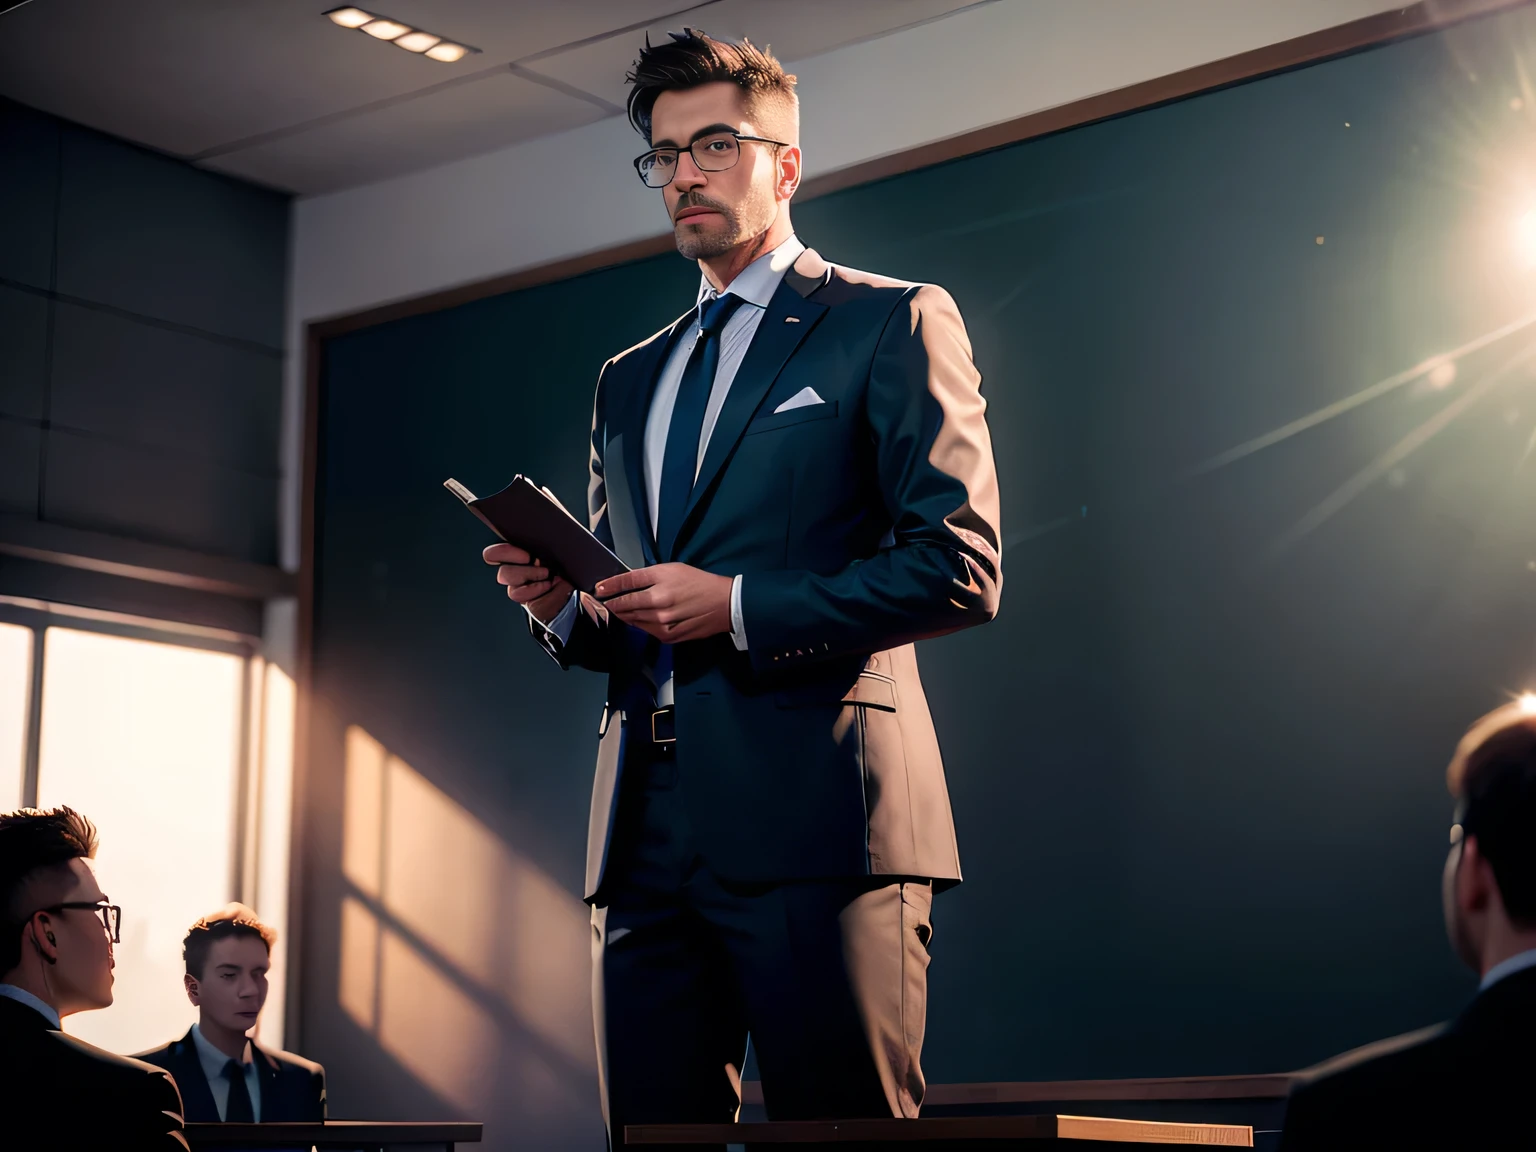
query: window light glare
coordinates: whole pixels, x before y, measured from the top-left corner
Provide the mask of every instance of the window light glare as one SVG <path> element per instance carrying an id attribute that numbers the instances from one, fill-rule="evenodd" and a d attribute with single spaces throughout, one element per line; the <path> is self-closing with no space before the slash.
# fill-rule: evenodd
<path id="1" fill-rule="evenodd" d="M 443 62 L 456 62 L 468 54 L 469 49 L 462 45 L 445 41 L 437 44 L 427 49 L 425 55 L 433 59 Z"/>
<path id="2" fill-rule="evenodd" d="M 392 41 L 413 30 L 408 26 L 388 19 L 375 19 L 362 26 L 361 30 L 369 35 L 381 40 Z"/>
<path id="3" fill-rule="evenodd" d="M 325 14 L 333 23 L 346 28 L 358 28 L 376 19 L 374 15 L 358 8 L 352 7 L 346 7 L 329 11 Z"/>
<path id="4" fill-rule="evenodd" d="M 1536 265 L 1536 208 L 1532 208 L 1515 221 L 1515 240 L 1518 253 L 1528 265 Z"/>
<path id="5" fill-rule="evenodd" d="M 441 42 L 441 38 L 426 32 L 413 31 L 394 39 L 393 43 L 397 46 L 413 53 L 421 53 L 425 52 Z"/>

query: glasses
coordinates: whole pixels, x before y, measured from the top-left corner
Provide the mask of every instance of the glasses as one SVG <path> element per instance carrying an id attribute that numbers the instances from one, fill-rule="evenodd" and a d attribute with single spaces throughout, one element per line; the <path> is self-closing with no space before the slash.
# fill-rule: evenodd
<path id="1" fill-rule="evenodd" d="M 693 141 L 687 149 L 699 170 L 706 172 L 725 171 L 735 166 L 740 158 L 740 142 L 761 142 L 780 147 L 788 147 L 784 142 L 732 132 L 720 132 L 704 136 Z M 681 150 L 675 147 L 660 147 L 648 151 L 633 161 L 638 174 L 647 187 L 657 189 L 667 186 L 675 176 Z"/>
<path id="2" fill-rule="evenodd" d="M 121 906 L 107 904 L 103 901 L 94 903 L 78 902 L 62 903 L 38 909 L 39 912 L 58 912 L 66 910 L 89 910 L 95 912 L 100 920 L 112 944 L 120 944 Z"/>

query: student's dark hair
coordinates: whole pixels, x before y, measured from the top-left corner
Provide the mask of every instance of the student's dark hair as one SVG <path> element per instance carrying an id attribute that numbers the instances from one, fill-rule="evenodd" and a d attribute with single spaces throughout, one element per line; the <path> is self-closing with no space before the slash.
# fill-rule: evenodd
<path id="1" fill-rule="evenodd" d="M 1490 862 L 1508 917 L 1522 927 L 1536 927 L 1536 716 L 1516 704 L 1487 716 L 1470 731 L 1451 766 L 1451 785 L 1461 804 L 1460 820 L 1465 837 L 1475 837 L 1481 854 Z"/>
<path id="2" fill-rule="evenodd" d="M 269 956 L 277 937 L 276 931 L 261 921 L 254 910 L 242 904 L 232 903 L 215 912 L 201 918 L 192 925 L 183 943 L 185 971 L 199 981 L 203 979 L 209 952 L 215 942 L 222 939 L 245 936 L 260 939 L 266 947 Z"/>
<path id="3" fill-rule="evenodd" d="M 0 918 L 5 925 L 0 941 L 0 973 L 8 972 L 17 966 L 21 957 L 22 927 L 37 909 L 24 906 L 39 872 L 64 870 L 74 858 L 94 858 L 98 843 L 96 829 L 90 821 L 67 806 L 54 809 L 40 810 L 27 808 L 0 814 Z"/>
<path id="4" fill-rule="evenodd" d="M 744 37 L 739 43 L 714 38 L 697 29 L 685 28 L 681 33 L 669 33 L 666 41 L 653 46 L 648 39 L 626 80 L 633 86 L 626 101 L 629 120 L 638 133 L 650 142 L 653 108 L 660 93 L 688 89 L 715 82 L 735 83 L 744 93 L 753 118 L 763 120 L 762 127 L 773 133 L 794 130 L 798 104 L 794 75 L 786 74 L 778 60 L 767 50 L 759 49 Z M 790 136 L 778 136 L 788 142 L 795 142 Z"/>

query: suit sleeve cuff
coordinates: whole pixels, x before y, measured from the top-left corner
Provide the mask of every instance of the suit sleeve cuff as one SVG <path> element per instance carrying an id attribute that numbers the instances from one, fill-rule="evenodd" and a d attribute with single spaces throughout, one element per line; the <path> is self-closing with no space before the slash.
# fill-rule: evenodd
<path id="1" fill-rule="evenodd" d="M 730 601 L 731 635 L 732 642 L 738 651 L 746 651 L 748 647 L 742 611 L 742 575 L 738 574 L 733 579 Z"/>
<path id="2" fill-rule="evenodd" d="M 574 628 L 578 609 L 578 593 L 573 592 L 565 605 L 557 615 L 546 624 L 533 615 L 531 611 L 526 609 L 531 624 L 559 642 L 562 647 L 566 645 Z"/>

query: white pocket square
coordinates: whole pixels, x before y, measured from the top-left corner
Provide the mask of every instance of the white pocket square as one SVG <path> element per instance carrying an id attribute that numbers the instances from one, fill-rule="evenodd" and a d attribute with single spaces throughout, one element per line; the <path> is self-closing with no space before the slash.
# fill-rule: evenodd
<path id="1" fill-rule="evenodd" d="M 774 415 L 802 407 L 826 403 L 812 387 L 807 386 L 793 396 L 782 403 L 773 410 Z"/>

